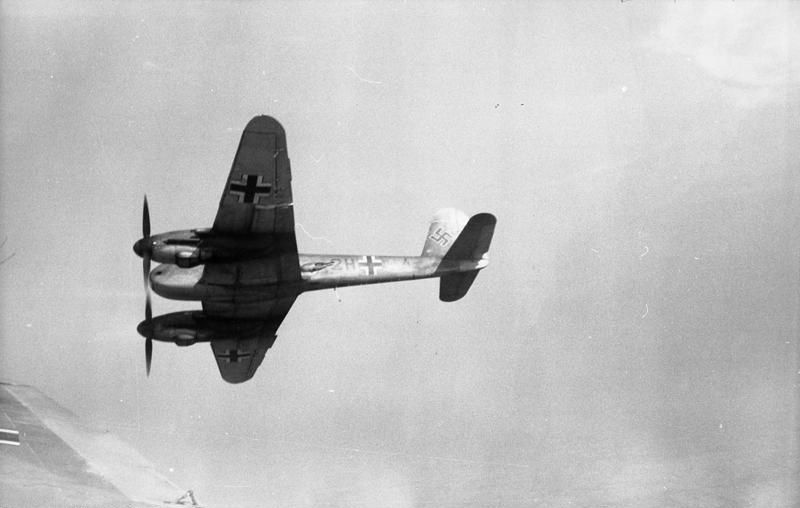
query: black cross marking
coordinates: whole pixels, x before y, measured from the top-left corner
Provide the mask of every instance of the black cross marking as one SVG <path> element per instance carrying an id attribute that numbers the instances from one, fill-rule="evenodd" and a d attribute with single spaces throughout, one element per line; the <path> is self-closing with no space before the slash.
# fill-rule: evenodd
<path id="1" fill-rule="evenodd" d="M 252 355 L 250 354 L 252 353 L 239 351 L 238 349 L 234 350 L 229 349 L 226 354 L 217 355 L 218 358 L 225 359 L 229 363 L 238 363 L 240 359 L 244 359 Z"/>
<path id="2" fill-rule="evenodd" d="M 374 275 L 376 272 L 376 268 L 382 267 L 382 261 L 372 256 L 364 256 L 364 259 L 361 261 L 359 261 L 359 266 L 367 269 L 369 275 Z"/>
<path id="3" fill-rule="evenodd" d="M 272 186 L 268 183 L 263 183 L 263 175 L 242 175 L 242 180 L 239 182 L 232 182 L 229 187 L 230 192 L 237 195 L 239 203 L 252 203 L 258 200 L 259 197 L 263 195 L 265 196 L 270 194 Z"/>

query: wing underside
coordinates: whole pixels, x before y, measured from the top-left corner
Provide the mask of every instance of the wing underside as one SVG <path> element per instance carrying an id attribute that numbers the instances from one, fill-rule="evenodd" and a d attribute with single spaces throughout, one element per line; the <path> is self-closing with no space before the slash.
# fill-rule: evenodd
<path id="1" fill-rule="evenodd" d="M 274 234 L 290 234 L 294 237 L 294 221 L 293 217 L 290 162 L 288 156 L 285 131 L 278 121 L 268 116 L 259 116 L 252 119 L 247 125 L 242 135 L 221 199 L 213 230 L 218 233 L 233 234 L 261 233 Z"/>
<path id="2" fill-rule="evenodd" d="M 268 349 L 272 347 L 277 337 L 277 330 L 294 302 L 296 295 L 280 297 L 256 299 L 244 302 L 232 301 L 203 301 L 204 314 L 213 317 L 219 323 L 223 323 L 224 335 L 212 341 L 211 346 L 222 378 L 231 383 L 238 383 L 250 380 L 262 362 Z"/>
<path id="3" fill-rule="evenodd" d="M 185 491 L 160 474 L 157 468 L 132 447 L 103 428 L 98 428 L 74 415 L 32 387 L 0 383 L 0 506 L 48 507 L 53 506 L 90 507 L 156 507 L 177 506 L 172 502 Z"/>
<path id="4" fill-rule="evenodd" d="M 230 263 L 211 263 L 204 266 L 202 284 L 224 287 L 226 296 L 204 299 L 202 303 L 205 315 L 224 324 L 224 336 L 212 341 L 211 346 L 221 374 L 226 381 L 237 383 L 251 378 L 263 360 L 266 352 L 274 344 L 277 330 L 297 296 L 294 284 L 301 279 L 294 227 L 290 162 L 288 156 L 285 132 L 279 122 L 269 116 L 259 116 L 252 119 L 245 128 L 226 183 L 212 230 L 221 235 L 254 235 L 265 242 L 264 256 Z"/>
<path id="5" fill-rule="evenodd" d="M 213 228 L 214 233 L 229 235 L 252 235 L 269 244 L 266 256 L 229 263 L 214 263 L 205 265 L 202 278 L 204 284 L 230 288 L 230 296 L 226 298 L 202 301 L 206 315 L 216 318 L 283 319 L 294 298 L 287 303 L 280 288 L 301 279 L 294 228 L 290 165 L 287 150 L 285 131 L 278 121 L 268 116 L 256 116 L 248 123 L 243 132 L 221 200 Z"/>
<path id="6" fill-rule="evenodd" d="M 275 341 L 275 336 L 269 337 L 264 336 L 250 339 L 218 340 L 211 343 L 212 351 L 216 359 L 221 376 L 226 381 L 234 384 L 243 382 L 251 379 L 262 362 L 267 351 Z"/>

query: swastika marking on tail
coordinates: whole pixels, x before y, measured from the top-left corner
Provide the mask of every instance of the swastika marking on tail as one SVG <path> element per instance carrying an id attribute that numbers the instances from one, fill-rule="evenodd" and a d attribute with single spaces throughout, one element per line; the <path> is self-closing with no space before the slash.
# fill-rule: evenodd
<path id="1" fill-rule="evenodd" d="M 433 241 L 442 246 L 445 246 L 449 244 L 452 238 L 449 232 L 444 231 L 441 227 L 436 229 L 436 231 L 429 235 L 429 239 L 433 240 Z"/>

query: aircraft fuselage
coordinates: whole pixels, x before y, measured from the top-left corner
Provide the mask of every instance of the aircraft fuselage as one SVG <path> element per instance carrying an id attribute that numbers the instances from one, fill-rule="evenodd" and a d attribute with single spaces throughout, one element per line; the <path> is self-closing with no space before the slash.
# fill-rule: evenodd
<path id="1" fill-rule="evenodd" d="M 150 279 L 153 290 L 162 297 L 178 300 L 206 300 L 235 298 L 241 301 L 260 298 L 266 289 L 280 286 L 282 290 L 297 294 L 308 291 L 398 281 L 437 277 L 449 273 L 480 269 L 487 265 L 489 260 L 471 261 L 443 261 L 436 257 L 355 255 L 313 255 L 299 254 L 301 280 L 281 280 L 280 275 L 257 270 L 258 278 L 248 276 L 246 271 L 231 272 L 231 278 L 223 283 L 204 280 L 204 266 L 185 268 L 163 263 L 151 272 Z M 260 260 L 251 260 L 251 264 L 257 264 Z"/>

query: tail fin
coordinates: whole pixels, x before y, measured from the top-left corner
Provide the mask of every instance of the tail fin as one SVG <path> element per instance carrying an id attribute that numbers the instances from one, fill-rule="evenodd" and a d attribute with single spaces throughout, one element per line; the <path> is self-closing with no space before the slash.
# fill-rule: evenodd
<path id="1" fill-rule="evenodd" d="M 483 259 L 488 252 L 496 223 L 496 219 L 492 214 L 486 213 L 481 213 L 471 217 L 444 257 L 444 260 L 453 261 L 479 261 Z"/>
<path id="2" fill-rule="evenodd" d="M 469 220 L 465 213 L 453 208 L 447 208 L 438 211 L 432 219 L 421 256 L 444 257 Z"/>
<path id="3" fill-rule="evenodd" d="M 476 277 L 479 270 L 485 267 L 488 263 L 488 252 L 496 223 L 496 219 L 492 214 L 482 213 L 472 216 L 457 238 L 450 247 L 443 258 L 442 263 L 448 262 L 470 261 L 475 263 L 475 268 L 471 270 L 445 274 L 440 278 L 440 300 L 447 302 L 455 301 L 463 297 L 468 291 Z"/>

